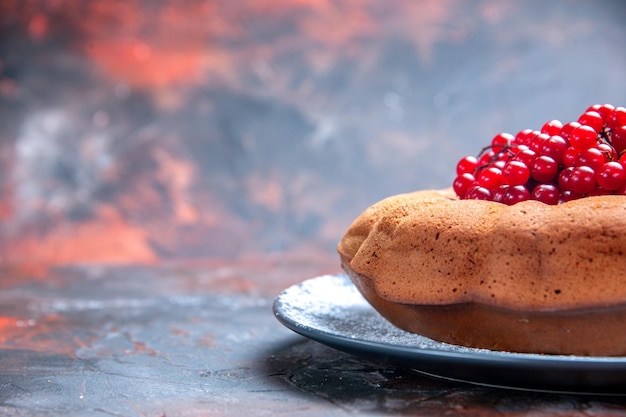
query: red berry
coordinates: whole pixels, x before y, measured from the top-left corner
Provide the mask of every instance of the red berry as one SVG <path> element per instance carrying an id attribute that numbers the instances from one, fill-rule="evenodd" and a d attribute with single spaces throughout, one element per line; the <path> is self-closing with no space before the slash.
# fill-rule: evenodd
<path id="1" fill-rule="evenodd" d="M 493 167 L 497 168 L 501 170 L 505 166 L 506 162 L 504 159 L 499 159 L 490 164 L 491 167 Z"/>
<path id="2" fill-rule="evenodd" d="M 571 131 L 569 139 L 571 146 L 577 149 L 581 150 L 590 148 L 595 146 L 597 142 L 597 132 L 591 127 L 586 125 L 582 125 Z"/>
<path id="3" fill-rule="evenodd" d="M 543 133 L 547 134 L 551 136 L 560 134 L 563 125 L 560 121 L 555 119 L 547 122 L 543 125 L 541 129 L 541 133 Z"/>
<path id="4" fill-rule="evenodd" d="M 518 160 L 520 159 L 515 157 L 522 152 L 530 150 L 528 146 L 526 145 L 512 145 L 508 150 L 508 157 L 506 161 L 507 162 L 514 159 Z"/>
<path id="5" fill-rule="evenodd" d="M 513 144 L 520 145 L 528 145 L 529 142 L 531 138 L 532 137 L 539 133 L 540 132 L 536 132 L 531 129 L 525 129 L 517 133 L 513 141 Z"/>
<path id="6" fill-rule="evenodd" d="M 458 161 L 456 169 L 457 175 L 460 175 L 464 173 L 469 173 L 473 174 L 476 169 L 478 165 L 478 162 L 476 158 L 472 156 L 467 156 Z"/>
<path id="7" fill-rule="evenodd" d="M 480 155 L 478 159 L 478 167 L 488 166 L 491 160 L 491 159 L 495 157 L 495 153 L 491 150 L 488 151 Z"/>
<path id="8" fill-rule="evenodd" d="M 494 137 L 491 142 L 492 150 L 496 153 L 500 152 L 506 147 L 510 146 L 515 138 L 511 134 L 507 133 L 500 133 Z"/>
<path id="9" fill-rule="evenodd" d="M 613 195 L 615 191 L 611 190 L 608 190 L 603 188 L 598 185 L 595 186 L 593 190 L 586 194 L 586 196 L 596 196 L 609 195 Z"/>
<path id="10" fill-rule="evenodd" d="M 495 202 L 504 203 L 504 197 L 506 194 L 506 192 L 509 187 L 508 185 L 502 185 L 492 192 L 492 200 Z"/>
<path id="11" fill-rule="evenodd" d="M 555 119 L 548 121 L 542 125 L 540 130 L 523 129 L 514 136 L 507 133 L 498 133 L 477 157 L 468 156 L 458 160 L 456 167 L 457 176 L 452 185 L 459 198 L 487 200 L 511 205 L 530 199 L 549 204 L 557 204 L 584 197 L 612 194 L 626 196 L 626 107 L 613 107 L 609 104 L 594 104 L 586 109 L 577 120 L 564 124 Z"/>
<path id="12" fill-rule="evenodd" d="M 626 195 L 626 183 L 619 188 L 615 190 L 614 189 L 614 194 L 617 195 Z"/>
<path id="13" fill-rule="evenodd" d="M 569 166 L 571 167 L 567 167 L 560 172 L 557 179 L 558 186 L 562 192 L 571 190 L 570 178 L 574 168 L 574 167 Z"/>
<path id="14" fill-rule="evenodd" d="M 562 136 L 554 135 L 544 142 L 542 147 L 539 153 L 542 155 L 549 156 L 559 163 L 562 163 L 563 159 L 563 155 L 569 146 L 566 140 Z"/>
<path id="15" fill-rule="evenodd" d="M 511 159 L 512 160 L 519 161 L 529 166 L 536 157 L 537 156 L 536 152 L 533 151 L 529 149 L 522 149 L 514 155 Z"/>
<path id="16" fill-rule="evenodd" d="M 545 183 L 552 181 L 556 176 L 558 172 L 558 165 L 556 161 L 552 158 L 548 156 L 541 156 L 536 158 L 530 168 L 531 174 L 534 179 L 540 182 Z"/>
<path id="17" fill-rule="evenodd" d="M 604 155 L 605 161 L 612 161 L 618 159 L 618 154 L 615 148 L 611 145 L 607 143 L 601 143 L 597 145 L 597 147 Z"/>
<path id="18" fill-rule="evenodd" d="M 544 133 L 539 133 L 541 134 L 536 135 L 530 139 L 530 141 L 528 145 L 530 149 L 538 153 L 539 153 L 542 148 L 547 140 L 549 140 L 550 136 L 549 135 Z"/>
<path id="19" fill-rule="evenodd" d="M 569 178 L 569 189 L 574 192 L 580 194 L 584 194 L 588 193 L 593 190 L 596 184 L 596 172 L 591 168 L 587 166 L 578 166 L 574 167 Z"/>
<path id="20" fill-rule="evenodd" d="M 523 185 L 512 186 L 508 187 L 504 196 L 503 203 L 508 205 L 512 205 L 524 201 L 529 200 L 531 195 L 527 188 Z"/>
<path id="21" fill-rule="evenodd" d="M 455 192 L 462 200 L 465 196 L 469 188 L 471 188 L 475 183 L 475 178 L 472 174 L 468 173 L 464 173 L 456 178 L 453 183 L 453 188 Z"/>
<path id="22" fill-rule="evenodd" d="M 570 190 L 566 190 L 561 192 L 560 199 L 560 203 L 563 203 L 581 198 L 583 195 L 574 192 Z"/>
<path id="23" fill-rule="evenodd" d="M 520 161 L 508 161 L 502 170 L 502 176 L 503 182 L 510 186 L 521 185 L 525 184 L 528 180 L 530 176 L 530 171 L 527 165 Z"/>
<path id="24" fill-rule="evenodd" d="M 612 128 L 611 132 L 612 144 L 618 154 L 621 154 L 626 148 L 626 125 L 623 125 Z"/>
<path id="25" fill-rule="evenodd" d="M 492 200 L 492 194 L 487 188 L 479 186 L 472 186 L 467 192 L 464 199 L 479 200 Z"/>
<path id="26" fill-rule="evenodd" d="M 594 147 L 583 150 L 579 153 L 578 158 L 576 165 L 581 166 L 585 165 L 595 170 L 601 166 L 607 161 L 604 154 L 599 149 Z"/>
<path id="27" fill-rule="evenodd" d="M 476 180 L 477 184 L 482 186 L 490 190 L 493 190 L 502 184 L 502 170 L 498 168 L 490 166 L 484 169 L 480 169 L 476 174 Z"/>
<path id="28" fill-rule="evenodd" d="M 567 148 L 563 155 L 563 163 L 566 167 L 570 167 L 576 165 L 579 157 L 580 151 L 572 147 L 568 147 L 570 148 Z"/>
<path id="29" fill-rule="evenodd" d="M 622 107 L 615 107 L 608 115 L 607 125 L 611 129 L 621 126 L 626 125 L 626 108 Z"/>
<path id="30" fill-rule="evenodd" d="M 592 111 L 598 111 L 598 109 L 602 106 L 599 104 L 595 104 L 590 106 L 585 110 L 585 112 Z"/>
<path id="31" fill-rule="evenodd" d="M 597 170 L 597 181 L 599 186 L 606 190 L 615 190 L 621 187 L 626 181 L 626 171 L 620 163 L 612 161 L 604 164 Z"/>
<path id="32" fill-rule="evenodd" d="M 603 104 L 601 105 L 598 104 L 591 106 L 586 110 L 589 111 L 595 111 L 599 113 L 605 123 L 609 122 L 608 121 L 608 117 L 611 112 L 615 107 L 613 105 L 609 104 Z"/>
<path id="33" fill-rule="evenodd" d="M 575 122 L 570 122 L 564 125 L 561 131 L 560 136 L 562 136 L 565 140 L 569 139 L 570 135 L 573 130 L 582 125 L 578 122 L 574 121 Z"/>
<path id="34" fill-rule="evenodd" d="M 579 117 L 578 122 L 582 125 L 586 125 L 591 127 L 597 134 L 601 130 L 604 124 L 604 121 L 599 113 L 595 111 L 588 111 Z"/>
<path id="35" fill-rule="evenodd" d="M 531 197 L 532 199 L 551 205 L 555 205 L 559 203 L 560 197 L 560 193 L 558 189 L 555 185 L 551 184 L 538 184 L 533 190 Z"/>

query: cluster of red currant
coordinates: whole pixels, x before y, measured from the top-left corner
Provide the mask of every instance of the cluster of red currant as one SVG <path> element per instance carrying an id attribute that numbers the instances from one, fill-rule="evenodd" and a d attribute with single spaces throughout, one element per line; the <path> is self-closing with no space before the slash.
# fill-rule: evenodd
<path id="1" fill-rule="evenodd" d="M 468 156 L 461 159 L 456 166 L 457 176 L 453 184 L 454 190 L 460 199 L 477 199 L 494 201 L 510 205 L 527 200 L 537 200 L 547 204 L 556 204 L 587 196 L 614 194 L 626 195 L 626 108 L 605 104 L 591 106 L 575 121 L 565 124 L 557 120 L 545 122 L 540 131 L 528 129 L 522 130 L 514 136 L 507 133 L 500 133 L 493 138 L 490 145 L 484 148 L 478 157 Z"/>

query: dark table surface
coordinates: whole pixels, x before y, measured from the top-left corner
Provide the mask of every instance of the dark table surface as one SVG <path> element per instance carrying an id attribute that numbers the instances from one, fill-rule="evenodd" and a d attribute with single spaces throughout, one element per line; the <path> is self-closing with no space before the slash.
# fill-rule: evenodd
<path id="1" fill-rule="evenodd" d="M 322 415 L 337 416 L 365 413 L 373 415 L 548 416 L 612 416 L 626 414 L 626 397 L 537 393 L 471 385 L 432 378 L 409 370 L 360 359 L 297 335 L 280 325 L 271 312 L 273 298 L 285 287 L 315 275 L 333 271 L 332 265 L 322 268 L 319 259 L 287 261 L 251 260 L 244 263 L 213 262 L 193 265 L 131 266 L 80 266 L 50 269 L 41 280 L 40 271 L 14 270 L 4 272 L 0 300 L 0 410 L 3 415 L 28 416 L 159 416 Z"/>

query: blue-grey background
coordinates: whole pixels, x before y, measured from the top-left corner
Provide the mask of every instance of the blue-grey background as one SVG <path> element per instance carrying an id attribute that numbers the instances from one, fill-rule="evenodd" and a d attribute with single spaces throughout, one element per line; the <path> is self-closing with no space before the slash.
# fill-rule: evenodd
<path id="1" fill-rule="evenodd" d="M 491 0 L 358 1 L 354 0 L 131 1 L 71 0 L 66 2 L 5 0 L 0 5 L 0 263 L 142 262 L 309 253 L 333 256 L 336 243 L 352 220 L 368 205 L 388 195 L 418 189 L 450 186 L 456 162 L 463 155 L 474 154 L 498 132 L 538 128 L 548 119 L 572 120 L 594 103 L 626 104 L 626 24 L 626 3 L 618 0 L 495 1 Z"/>

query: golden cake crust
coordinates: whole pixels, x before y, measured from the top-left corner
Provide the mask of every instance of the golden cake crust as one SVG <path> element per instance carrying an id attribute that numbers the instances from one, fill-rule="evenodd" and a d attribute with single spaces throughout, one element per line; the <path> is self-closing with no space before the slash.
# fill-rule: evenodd
<path id="1" fill-rule="evenodd" d="M 546 311 L 603 307 L 626 303 L 626 196 L 605 196 L 589 197 L 553 206 L 534 201 L 526 201 L 510 206 L 492 202 L 473 200 L 458 200 L 450 189 L 413 192 L 390 197 L 371 206 L 356 219 L 337 246 L 343 264 L 353 272 L 371 279 L 378 295 L 391 302 L 418 305 L 446 305 L 475 302 L 502 308 L 527 311 Z"/>

